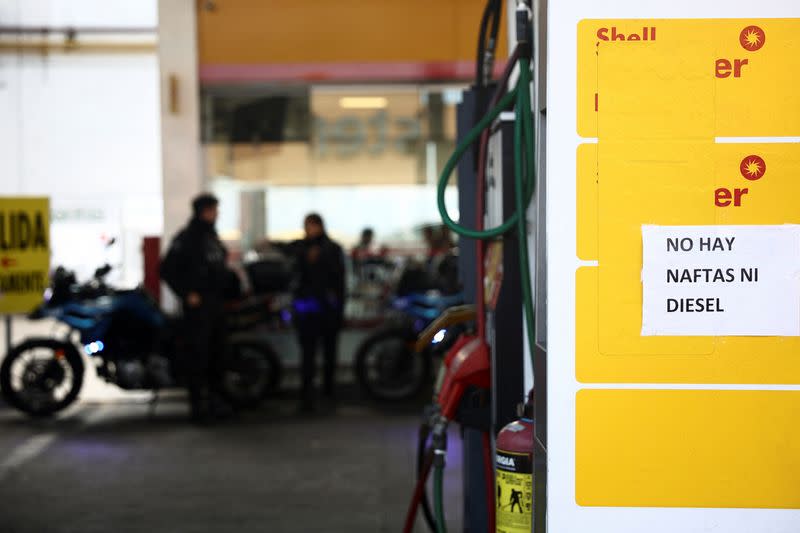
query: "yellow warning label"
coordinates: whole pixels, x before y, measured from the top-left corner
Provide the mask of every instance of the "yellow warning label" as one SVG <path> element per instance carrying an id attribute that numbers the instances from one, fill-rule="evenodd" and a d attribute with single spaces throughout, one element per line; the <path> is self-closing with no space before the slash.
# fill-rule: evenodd
<path id="1" fill-rule="evenodd" d="M 496 533 L 530 533 L 532 524 L 533 494 L 533 483 L 532 464 L 529 455 L 513 453 L 497 450 L 497 459 L 496 484 L 497 489 L 496 500 Z"/>
<path id="2" fill-rule="evenodd" d="M 503 279 L 503 241 L 496 241 L 488 244 L 486 251 L 485 264 L 484 287 L 484 295 L 485 301 L 490 309 L 495 309 L 497 304 Z"/>
<path id="3" fill-rule="evenodd" d="M 49 239 L 49 202 L 47 198 L 33 198 L 8 197 L 0 199 L 0 314 L 28 313 L 40 303 L 48 283 L 50 254 Z"/>

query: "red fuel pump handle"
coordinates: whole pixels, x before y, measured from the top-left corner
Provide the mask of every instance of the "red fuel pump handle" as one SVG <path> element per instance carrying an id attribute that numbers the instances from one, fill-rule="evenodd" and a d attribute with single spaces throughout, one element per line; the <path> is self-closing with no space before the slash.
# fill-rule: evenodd
<path id="1" fill-rule="evenodd" d="M 441 414 L 450 421 L 454 418 L 462 396 L 468 387 L 490 388 L 490 366 L 489 349 L 484 339 L 476 337 L 461 347 L 455 354 L 450 363 L 448 370 L 437 399 Z"/>

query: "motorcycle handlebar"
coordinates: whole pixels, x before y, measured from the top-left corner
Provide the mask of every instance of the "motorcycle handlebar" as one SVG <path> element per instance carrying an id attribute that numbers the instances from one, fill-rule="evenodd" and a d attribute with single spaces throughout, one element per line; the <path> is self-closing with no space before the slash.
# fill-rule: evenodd
<path id="1" fill-rule="evenodd" d="M 95 279 L 100 280 L 110 273 L 113 267 L 107 263 L 102 266 L 96 269 L 94 276 Z"/>

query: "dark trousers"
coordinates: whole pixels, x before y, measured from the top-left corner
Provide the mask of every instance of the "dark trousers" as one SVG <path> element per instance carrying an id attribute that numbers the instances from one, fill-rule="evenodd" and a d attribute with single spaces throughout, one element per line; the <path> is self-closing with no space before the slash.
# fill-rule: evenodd
<path id="1" fill-rule="evenodd" d="M 224 316 L 222 306 L 205 303 L 197 307 L 184 306 L 183 336 L 184 343 L 181 355 L 181 366 L 185 375 L 190 396 L 190 401 L 193 415 L 197 416 L 202 414 L 210 408 L 211 395 L 218 387 L 220 362 L 225 348 L 225 333 Z"/>
<path id="2" fill-rule="evenodd" d="M 314 402 L 314 381 L 316 373 L 316 356 L 318 348 L 321 344 L 323 351 L 323 391 L 326 396 L 333 397 L 335 385 L 335 375 L 337 364 L 338 338 L 340 329 L 340 317 L 335 313 L 311 313 L 297 317 L 296 324 L 298 338 L 302 354 L 301 368 L 302 386 L 302 400 L 304 404 L 309 405 Z"/>

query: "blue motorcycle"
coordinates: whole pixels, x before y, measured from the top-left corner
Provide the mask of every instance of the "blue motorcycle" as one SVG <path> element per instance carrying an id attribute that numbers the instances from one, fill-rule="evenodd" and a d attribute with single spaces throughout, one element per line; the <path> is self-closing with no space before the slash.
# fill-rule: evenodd
<path id="1" fill-rule="evenodd" d="M 70 328 L 65 338 L 30 338 L 12 348 L 0 366 L 0 391 L 8 404 L 32 416 L 49 416 L 65 408 L 77 399 L 83 383 L 84 365 L 81 350 L 94 362 L 98 376 L 126 390 L 157 390 L 183 385 L 185 380 L 176 356 L 184 350 L 185 338 L 192 332 L 183 332 L 179 319 L 168 317 L 143 289 L 117 290 L 107 286 L 104 279 L 112 268 L 107 265 L 96 271 L 92 281 L 78 284 L 74 274 L 60 267 L 55 271 L 44 301 L 28 318 L 35 319 L 52 318 Z M 281 361 L 268 344 L 260 340 L 242 338 L 232 335 L 228 340 L 226 353 L 221 356 L 218 389 L 236 407 L 252 406 L 277 387 L 281 374 Z"/>
<path id="2" fill-rule="evenodd" d="M 418 335 L 446 309 L 464 303 L 462 294 L 445 294 L 439 290 L 422 291 L 395 296 L 390 303 L 390 313 L 386 323 L 364 340 L 356 351 L 355 360 L 356 380 L 370 398 L 380 401 L 399 401 L 414 397 L 431 381 L 433 358 L 444 355 L 461 333 L 461 329 L 441 330 L 435 336 L 430 346 L 422 353 L 417 353 L 414 347 Z"/>

